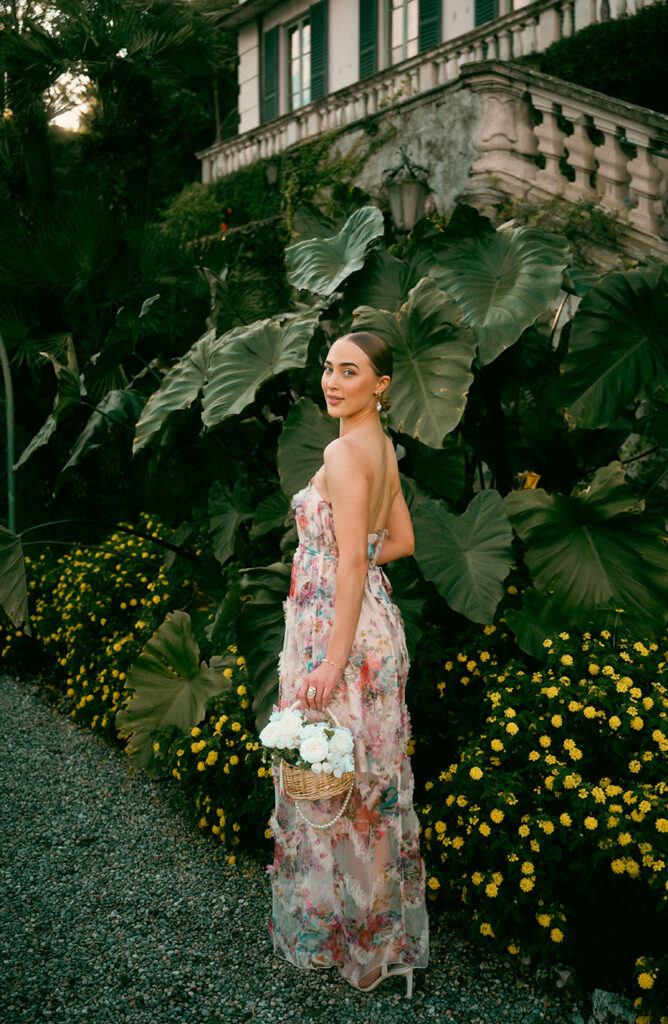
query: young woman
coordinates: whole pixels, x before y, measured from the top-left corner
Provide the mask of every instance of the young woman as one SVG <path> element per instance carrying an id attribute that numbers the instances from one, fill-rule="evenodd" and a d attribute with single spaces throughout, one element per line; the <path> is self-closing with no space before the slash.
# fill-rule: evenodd
<path id="1" fill-rule="evenodd" d="M 328 707 L 355 737 L 355 783 L 346 812 L 328 828 L 317 829 L 306 823 L 276 782 L 276 808 L 271 820 L 276 854 L 271 868 L 273 903 L 270 930 L 276 952 L 299 968 L 338 967 L 345 979 L 360 990 L 371 991 L 387 976 L 405 975 L 408 995 L 412 993 L 412 967 L 425 967 L 428 959 L 428 921 L 425 904 L 424 870 L 419 851 L 418 823 L 412 802 L 413 778 L 407 751 L 410 727 L 404 693 L 409 663 L 402 620 L 381 565 L 414 552 L 414 539 L 410 516 L 401 490 L 395 452 L 379 421 L 392 373 L 392 350 L 379 336 L 359 331 L 342 337 L 332 344 L 325 362 L 322 384 L 329 414 L 339 420 L 339 437 L 325 448 L 324 463 L 306 487 L 292 497 L 300 540 L 293 562 L 290 594 L 285 603 L 286 633 L 280 661 L 280 708 L 299 700 L 302 707 L 321 713 Z M 327 822 L 341 809 L 343 796 L 307 805 L 312 822 Z"/>

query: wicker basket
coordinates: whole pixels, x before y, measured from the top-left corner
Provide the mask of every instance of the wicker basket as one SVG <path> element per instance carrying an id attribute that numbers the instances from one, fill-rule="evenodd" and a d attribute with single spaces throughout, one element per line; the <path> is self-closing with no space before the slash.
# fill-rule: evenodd
<path id="1" fill-rule="evenodd" d="M 283 759 L 281 763 L 281 777 L 283 792 L 295 801 L 324 799 L 349 793 L 354 783 L 355 771 L 343 773 L 339 779 L 332 774 L 317 774 L 310 770 L 297 767 L 288 763 Z M 336 728 L 341 728 L 340 723 L 333 712 L 326 710 L 324 714 Z M 292 705 L 293 709 L 299 706 L 299 700 Z"/>
<path id="2" fill-rule="evenodd" d="M 310 770 L 296 767 L 283 760 L 282 769 L 283 788 L 286 795 L 295 800 L 315 800 L 333 797 L 346 793 L 354 781 L 354 772 L 343 773 L 340 778 L 325 774 L 317 774 Z"/>

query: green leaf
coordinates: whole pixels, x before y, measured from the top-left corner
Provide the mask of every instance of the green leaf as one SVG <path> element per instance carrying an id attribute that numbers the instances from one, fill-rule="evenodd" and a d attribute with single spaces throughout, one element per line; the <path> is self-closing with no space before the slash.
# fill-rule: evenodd
<path id="1" fill-rule="evenodd" d="M 464 311 L 464 323 L 471 327 L 479 343 L 479 360 L 484 365 L 492 361 L 505 349 L 517 341 L 524 329 L 533 323 L 560 292 L 563 271 L 568 261 L 568 247 L 565 239 L 536 229 L 504 227 L 495 232 L 479 225 L 468 213 L 462 223 L 456 210 L 440 244 L 437 258 L 438 266 L 430 269 L 430 274 L 439 286 L 449 293 Z"/>
<path id="2" fill-rule="evenodd" d="M 240 480 L 232 491 L 217 481 L 210 489 L 208 498 L 209 530 L 214 542 L 214 555 L 222 566 L 234 552 L 234 543 L 239 524 L 252 517 L 253 513 L 248 486 Z"/>
<path id="3" fill-rule="evenodd" d="M 206 378 L 211 352 L 216 344 L 215 331 L 209 330 L 192 347 L 166 375 L 157 391 L 150 396 L 137 422 L 133 447 L 134 454 L 143 448 L 155 433 L 161 429 L 165 419 L 171 412 L 189 408 L 198 396 Z"/>
<path id="4" fill-rule="evenodd" d="M 278 489 L 258 504 L 254 517 L 250 537 L 252 541 L 274 530 L 283 528 L 289 512 L 289 503 L 282 489 Z"/>
<path id="5" fill-rule="evenodd" d="M 459 517 L 448 512 L 442 503 L 430 500 L 420 503 L 415 513 L 416 552 L 415 557 L 424 576 L 434 584 L 452 609 L 476 622 L 491 623 L 500 600 L 503 596 L 503 582 L 509 571 L 512 559 L 512 531 L 500 496 L 497 491 L 490 490 L 477 493 L 463 514 Z"/>
<path id="6" fill-rule="evenodd" d="M 572 321 L 569 351 L 563 364 L 558 405 L 565 408 L 568 420 L 579 427 L 592 428 L 608 426 L 628 404 L 637 398 L 651 395 L 656 386 L 668 386 L 668 267 L 653 264 L 630 271 L 610 273 L 584 297 Z"/>
<path id="7" fill-rule="evenodd" d="M 253 709 L 256 714 L 256 723 L 259 731 L 266 723 L 273 705 L 277 701 L 278 685 L 278 660 L 282 649 L 285 629 L 284 622 L 283 603 L 288 596 L 292 566 L 278 562 L 265 567 L 245 569 L 241 580 L 242 610 L 237 623 L 240 648 L 245 652 L 250 684 L 254 693 Z"/>
<path id="8" fill-rule="evenodd" d="M 464 447 L 458 443 L 450 435 L 445 438 L 443 448 L 436 449 L 427 446 L 407 436 L 401 438 L 401 443 L 405 445 L 411 461 L 413 477 L 424 487 L 428 488 L 433 496 L 445 499 L 454 504 L 460 498 L 466 485 L 466 453 Z"/>
<path id="9" fill-rule="evenodd" d="M 133 427 L 142 408 L 143 396 L 138 392 L 131 390 L 110 391 L 100 403 L 87 422 L 83 430 L 71 448 L 69 458 L 61 473 L 79 464 L 82 459 L 92 451 L 105 445 L 114 429 L 115 425 Z"/>
<path id="10" fill-rule="evenodd" d="M 556 604 L 538 591 L 531 588 L 525 591 L 521 609 L 508 608 L 505 613 L 506 622 L 514 634 L 520 648 L 538 660 L 546 661 L 547 651 L 542 642 L 548 637 L 569 628 L 570 624 Z"/>
<path id="11" fill-rule="evenodd" d="M 324 448 L 339 435 L 335 421 L 309 398 L 300 398 L 292 408 L 286 418 L 278 444 L 277 464 L 282 489 L 285 495 L 290 498 L 308 483 L 311 478 L 322 465 Z"/>
<path id="12" fill-rule="evenodd" d="M 80 405 L 82 389 L 79 377 L 75 350 L 71 338 L 67 338 L 67 365 L 61 364 L 55 356 L 48 352 L 41 353 L 52 363 L 57 379 L 58 389 L 52 412 L 38 432 L 30 442 L 13 468 L 16 470 L 27 461 L 34 452 L 49 441 L 57 426 L 72 410 Z"/>
<path id="13" fill-rule="evenodd" d="M 119 736 L 129 740 L 126 751 L 134 762 L 147 770 L 149 775 L 155 774 L 159 768 L 152 747 L 152 737 L 157 731 L 169 726 L 175 726 L 186 734 L 203 719 L 207 702 L 212 697 L 228 690 L 231 685 L 222 674 L 222 658 L 212 658 L 210 664 L 200 663 L 200 651 L 192 631 L 190 617 L 183 611 L 175 611 L 168 616 L 149 641 L 128 673 L 125 689 L 135 691 L 128 704 L 117 712 L 115 720 Z"/>
<path id="14" fill-rule="evenodd" d="M 442 293 L 429 278 L 424 278 L 409 294 L 408 300 L 397 313 L 361 307 L 355 311 L 353 330 L 366 330 L 382 336 L 393 347 L 394 373 L 390 390 L 391 406 L 389 417 L 393 428 L 408 434 L 435 448 L 439 448 L 445 435 L 459 423 L 465 407 L 468 390 L 473 378 L 470 368 L 475 354 L 475 340 L 470 330 L 456 324 L 461 312 L 454 302 Z"/>
<path id="15" fill-rule="evenodd" d="M 344 280 L 363 265 L 368 247 L 384 233 L 383 217 L 379 209 L 368 205 L 357 210 L 350 216 L 341 230 L 333 237 L 310 239 L 298 242 L 286 249 L 287 277 L 289 283 L 300 289 L 307 289 L 311 292 L 323 296 L 330 296 L 336 291 Z"/>
<path id="16" fill-rule="evenodd" d="M 305 367 L 309 343 L 319 322 L 320 310 L 316 309 L 299 315 L 260 321 L 249 326 L 235 328 L 220 339 L 212 356 L 208 370 L 208 379 L 204 388 L 202 419 L 206 427 L 212 427 L 227 417 L 240 413 L 254 401 L 256 393 L 261 384 L 285 370 Z"/>
<path id="17" fill-rule="evenodd" d="M 16 628 L 22 628 L 30 636 L 28 610 L 28 598 L 23 551 L 21 537 L 0 524 L 0 604 Z"/>
<path id="18" fill-rule="evenodd" d="M 621 464 L 614 462 L 598 470 L 589 486 L 568 496 L 529 489 L 512 492 L 505 497 L 504 502 L 513 525 L 527 546 L 526 561 L 537 589 L 552 597 L 576 626 L 590 621 L 598 612 L 621 608 L 628 618 L 644 621 L 648 628 L 662 629 L 668 607 L 668 551 L 661 538 L 662 525 L 659 519 L 642 512 L 644 503 L 635 497 L 626 482 Z"/>

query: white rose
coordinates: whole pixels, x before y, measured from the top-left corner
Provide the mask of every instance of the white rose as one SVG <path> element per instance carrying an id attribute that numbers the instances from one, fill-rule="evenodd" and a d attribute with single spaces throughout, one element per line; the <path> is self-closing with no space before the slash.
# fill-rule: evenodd
<path id="1" fill-rule="evenodd" d="M 317 762 L 313 764 L 311 769 L 315 774 L 319 774 L 322 772 L 323 768 L 322 764 L 319 762 Z"/>
<path id="2" fill-rule="evenodd" d="M 299 735 L 302 740 L 313 738 L 319 738 L 324 737 L 324 725 L 321 723 L 306 723 L 301 726 Z"/>
<path id="3" fill-rule="evenodd" d="M 288 710 L 283 715 L 280 721 L 280 736 L 282 740 L 282 746 L 290 748 L 296 747 L 299 741 L 302 722 L 301 717 L 293 712 Z"/>
<path id="4" fill-rule="evenodd" d="M 328 753 L 328 747 L 326 739 L 322 736 L 313 736 L 302 741 L 299 750 L 300 757 L 304 760 L 312 763 L 319 762 L 326 758 Z"/>
<path id="5" fill-rule="evenodd" d="M 336 731 L 330 742 L 330 748 L 332 752 L 343 754 L 350 753 L 353 749 L 353 740 L 352 735 L 349 730 L 343 728 Z"/>
<path id="6" fill-rule="evenodd" d="M 330 761 L 322 761 L 321 764 L 322 773 L 327 774 L 331 774 L 333 770 Z"/>
<path id="7" fill-rule="evenodd" d="M 280 736 L 281 730 L 280 724 L 278 720 L 273 720 L 268 723 L 261 732 L 259 736 L 259 740 L 263 746 L 272 748 L 277 746 L 277 740 Z"/>

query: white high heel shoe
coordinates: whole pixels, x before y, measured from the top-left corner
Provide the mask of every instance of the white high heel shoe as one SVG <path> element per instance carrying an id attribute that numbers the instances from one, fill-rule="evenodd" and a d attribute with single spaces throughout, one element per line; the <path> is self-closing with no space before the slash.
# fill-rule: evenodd
<path id="1" fill-rule="evenodd" d="M 370 992 L 376 988 L 381 982 L 390 977 L 401 976 L 405 976 L 407 984 L 406 994 L 407 998 L 412 998 L 413 975 L 413 970 L 412 966 L 398 963 L 394 964 L 382 963 L 379 975 L 373 982 L 365 986 L 360 985 L 358 982 L 345 978 L 356 990 L 366 993 Z"/>

